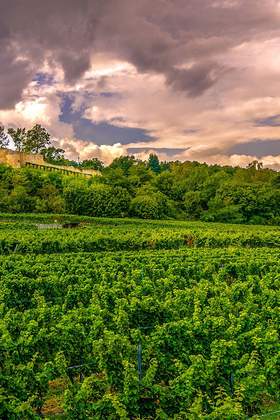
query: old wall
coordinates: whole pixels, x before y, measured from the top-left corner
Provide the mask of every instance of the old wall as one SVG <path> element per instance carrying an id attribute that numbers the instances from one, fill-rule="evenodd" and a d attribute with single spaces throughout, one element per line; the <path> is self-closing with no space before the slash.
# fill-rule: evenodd
<path id="1" fill-rule="evenodd" d="M 40 165 L 46 164 L 45 163 L 42 156 L 40 155 L 28 154 L 21 152 L 14 151 L 9 149 L 0 148 L 0 163 L 3 163 L 11 166 L 17 168 L 24 166 L 25 166 L 26 162 L 28 162 Z"/>
<path id="2" fill-rule="evenodd" d="M 21 166 L 21 158 L 20 153 L 11 151 L 7 149 L 0 148 L 0 163 L 3 163 L 17 168 Z"/>
<path id="3" fill-rule="evenodd" d="M 38 154 L 28 154 L 11 150 L 10 149 L 0 148 L 0 163 L 9 165 L 15 168 L 18 168 L 26 166 L 31 166 L 35 168 L 38 166 L 38 169 L 55 170 L 66 173 L 70 174 L 72 173 L 84 175 L 89 177 L 95 175 L 100 175 L 99 172 L 92 169 L 80 169 L 72 166 L 54 165 L 48 163 L 44 161 L 43 156 Z"/>

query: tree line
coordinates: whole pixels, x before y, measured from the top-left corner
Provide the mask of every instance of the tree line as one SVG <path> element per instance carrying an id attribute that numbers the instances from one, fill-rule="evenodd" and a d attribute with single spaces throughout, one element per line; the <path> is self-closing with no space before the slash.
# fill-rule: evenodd
<path id="1" fill-rule="evenodd" d="M 64 150 L 53 147 L 48 132 L 38 124 L 29 130 L 12 128 L 7 130 L 0 128 L 0 146 L 7 147 L 9 140 L 8 135 L 13 138 L 16 149 L 30 153 L 41 153 L 48 162 L 59 164 L 71 164 L 82 167 L 92 168 L 101 171 L 102 176 L 85 179 L 68 176 L 57 173 L 47 173 L 29 168 L 15 169 L 4 165 L 0 165 L 0 212 L 35 212 L 68 213 L 93 216 L 122 217 L 130 216 L 151 219 L 186 219 L 219 222 L 262 224 L 280 224 L 280 174 L 276 171 L 263 168 L 261 162 L 254 161 L 246 168 L 216 165 L 187 161 L 160 162 L 156 154 L 151 154 L 146 162 L 131 156 L 124 156 L 114 159 L 110 165 L 106 166 L 97 158 L 81 162 L 69 161 L 64 156 Z"/>

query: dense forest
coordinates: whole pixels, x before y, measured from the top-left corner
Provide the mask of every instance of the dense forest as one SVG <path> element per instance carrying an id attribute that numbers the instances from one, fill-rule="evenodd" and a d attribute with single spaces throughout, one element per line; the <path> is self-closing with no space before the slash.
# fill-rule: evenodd
<path id="1" fill-rule="evenodd" d="M 97 169 L 103 174 L 89 179 L 66 176 L 57 172 L 45 172 L 28 168 L 16 169 L 0 164 L 0 212 L 33 212 L 68 213 L 93 216 L 124 217 L 128 216 L 151 219 L 175 218 L 219 222 L 262 224 L 280 224 L 280 174 L 275 171 L 263 168 L 261 162 L 254 161 L 247 168 L 213 165 L 191 161 L 160 162 L 156 154 L 150 154 L 148 161 L 141 161 L 132 156 L 125 156 L 115 159 L 108 167 L 96 158 L 80 162 L 75 162 L 65 159 L 63 150 L 54 147 L 46 130 L 37 124 L 31 130 L 17 129 L 0 127 L 0 147 L 8 147 L 9 138 L 13 139 L 16 150 L 32 153 L 41 153 L 48 162 L 56 164 L 64 164 Z"/>

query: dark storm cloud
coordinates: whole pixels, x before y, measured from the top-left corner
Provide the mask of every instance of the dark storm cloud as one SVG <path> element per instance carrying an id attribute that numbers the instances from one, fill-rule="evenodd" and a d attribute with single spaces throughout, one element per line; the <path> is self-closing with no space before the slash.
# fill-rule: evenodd
<path id="1" fill-rule="evenodd" d="M 187 91 L 190 96 L 196 96 L 202 93 L 213 85 L 218 79 L 226 69 L 222 66 L 217 65 L 216 63 L 207 62 L 203 62 L 194 65 L 189 69 L 178 69 L 174 68 L 169 71 L 167 75 L 167 82 L 173 87 L 177 90 L 182 91 Z"/>
<path id="2" fill-rule="evenodd" d="M 76 80 L 89 68 L 90 64 L 90 58 L 87 53 L 81 54 L 76 54 L 69 51 L 62 51 L 56 56 L 59 62 L 61 62 L 64 72 L 66 82 L 70 83 Z"/>
<path id="3" fill-rule="evenodd" d="M 20 97 L 23 90 L 27 84 L 32 79 L 33 71 L 32 67 L 28 61 L 28 60 L 18 58 L 18 52 L 14 50 L 12 46 L 6 45 L 3 40 L 0 44 L 0 109 L 7 109 L 12 108 Z"/>
<path id="4" fill-rule="evenodd" d="M 268 155 L 273 156 L 280 156 L 280 140 L 260 139 L 255 139 L 244 143 L 235 145 L 226 151 L 229 155 L 233 154 L 246 155 L 254 155 L 259 158 L 261 158 Z"/>
<path id="5" fill-rule="evenodd" d="M 132 63 L 142 72 L 154 72 L 164 75 L 168 84 L 175 89 L 183 91 L 192 96 L 199 95 L 208 89 L 222 77 L 226 69 L 217 63 L 217 54 L 223 53 L 240 43 L 254 39 L 270 39 L 275 31 L 279 31 L 279 21 L 278 0 L 241 0 L 237 1 L 215 0 L 129 0 L 51 0 L 47 1 L 29 0 L 0 0 L 0 108 L 5 109 L 13 106 L 20 98 L 23 90 L 46 58 L 55 66 L 62 66 L 66 81 L 72 83 L 80 78 L 89 67 L 91 55 L 98 52 L 108 53 Z M 190 65 L 186 68 L 181 66 L 186 64 Z"/>

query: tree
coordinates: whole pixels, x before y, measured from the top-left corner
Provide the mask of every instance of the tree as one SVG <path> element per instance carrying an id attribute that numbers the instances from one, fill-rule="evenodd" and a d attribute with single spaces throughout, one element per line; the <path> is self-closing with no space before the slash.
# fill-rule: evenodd
<path id="1" fill-rule="evenodd" d="M 24 146 L 26 143 L 26 129 L 24 128 L 18 128 L 16 129 L 12 128 L 8 128 L 8 134 L 12 137 L 16 150 L 21 152 L 24 151 Z"/>
<path id="2" fill-rule="evenodd" d="M 174 174 L 170 172 L 164 171 L 154 178 L 154 184 L 157 189 L 164 194 L 171 198 L 174 198 L 173 189 L 174 189 L 175 179 Z"/>
<path id="3" fill-rule="evenodd" d="M 185 197 L 184 198 L 185 200 L 183 205 L 185 210 L 188 217 L 195 219 L 199 218 L 201 214 L 206 207 L 206 204 L 204 200 L 201 192 L 197 191 L 189 191 L 185 193 Z"/>
<path id="4" fill-rule="evenodd" d="M 27 153 L 40 153 L 44 151 L 47 147 L 51 145 L 50 139 L 50 135 L 45 128 L 38 124 L 37 124 L 27 132 L 25 128 L 16 128 L 18 129 L 10 128 L 8 129 L 8 133 L 12 138 L 14 142 L 16 150 Z"/>
<path id="5" fill-rule="evenodd" d="M 90 194 L 90 206 L 91 206 L 89 215 L 93 216 L 102 217 L 122 217 L 127 215 L 130 203 L 130 196 L 126 189 L 117 186 L 113 188 L 107 185 L 101 184 L 91 185 Z"/>
<path id="6" fill-rule="evenodd" d="M 130 185 L 129 181 L 129 177 L 125 174 L 124 170 L 120 168 L 112 168 L 109 166 L 107 167 L 106 167 L 102 173 L 102 177 L 100 177 L 100 182 L 109 185 L 113 187 L 117 187 L 117 186 L 125 188 L 129 190 Z"/>
<path id="7" fill-rule="evenodd" d="M 94 157 L 94 158 L 88 160 L 84 160 L 80 165 L 81 168 L 87 168 L 96 170 L 101 172 L 104 168 L 104 163 L 100 160 L 98 158 Z"/>
<path id="8" fill-rule="evenodd" d="M 27 131 L 26 142 L 25 147 L 25 151 L 31 153 L 40 153 L 49 146 L 51 145 L 50 139 L 50 135 L 45 128 L 43 128 L 40 124 L 36 124 L 33 128 Z"/>
<path id="9" fill-rule="evenodd" d="M 86 186 L 76 182 L 71 184 L 65 189 L 64 194 L 66 208 L 70 213 L 84 215 L 103 217 L 122 217 L 127 215 L 130 203 L 130 194 L 123 188 L 116 186 L 113 189 L 111 186 L 103 184 L 93 184 L 90 186 Z"/>
<path id="10" fill-rule="evenodd" d="M 160 173 L 161 170 L 159 160 L 157 155 L 155 154 L 150 154 L 149 157 L 148 162 L 148 166 L 152 171 L 156 173 Z"/>
<path id="11" fill-rule="evenodd" d="M 4 126 L 3 127 L 0 123 L 0 147 L 4 148 L 8 146 L 9 140 L 8 135 L 5 133 Z"/>
<path id="12" fill-rule="evenodd" d="M 55 146 L 51 146 L 47 148 L 42 150 L 42 154 L 47 162 L 55 164 L 63 164 L 65 160 L 64 158 L 64 154 L 65 152 L 63 149 L 54 147 Z"/>
<path id="13" fill-rule="evenodd" d="M 8 198 L 8 205 L 9 211 L 14 212 L 12 213 L 29 212 L 33 212 L 35 209 L 36 199 L 29 194 L 27 189 L 23 186 L 19 185 L 17 185 L 10 194 Z"/>
<path id="14" fill-rule="evenodd" d="M 135 198 L 131 200 L 130 212 L 132 216 L 134 216 L 146 219 L 162 219 L 166 217 L 174 216 L 174 210 L 172 207 L 170 202 L 166 196 L 159 191 L 155 191 L 151 188 L 141 188 Z"/>
<path id="15" fill-rule="evenodd" d="M 125 175 L 128 175 L 128 172 L 131 167 L 136 163 L 135 157 L 133 156 L 120 156 L 122 157 L 115 158 L 108 168 L 113 169 L 122 169 Z"/>

